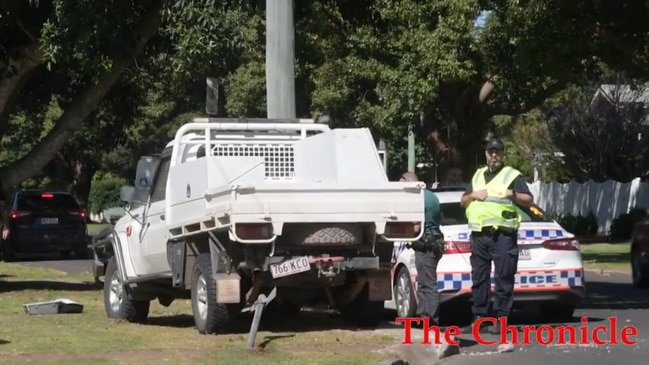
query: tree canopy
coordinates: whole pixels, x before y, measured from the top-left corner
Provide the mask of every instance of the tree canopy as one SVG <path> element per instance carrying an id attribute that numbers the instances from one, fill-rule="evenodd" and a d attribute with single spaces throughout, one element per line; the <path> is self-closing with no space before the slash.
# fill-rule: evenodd
<path id="1" fill-rule="evenodd" d="M 328 112 L 335 126 L 364 126 L 388 142 L 393 166 L 404 166 L 407 130 L 416 130 L 419 160 L 434 160 L 441 166 L 457 165 L 470 171 L 482 160 L 482 142 L 487 132 L 498 131 L 498 116 L 514 116 L 514 122 L 569 87 L 583 85 L 613 71 L 644 81 L 649 75 L 648 14 L 646 5 L 638 1 L 476 0 L 442 1 L 390 0 L 316 0 L 294 2 L 297 115 L 304 116 Z M 226 115 L 265 116 L 265 1 L 163 0 L 128 1 L 124 0 L 32 0 L 0 3 L 0 182 L 7 189 L 27 184 L 53 184 L 76 192 L 85 203 L 95 172 L 109 173 L 125 179 L 138 154 L 159 151 L 180 124 L 204 111 L 205 77 L 215 77 L 224 81 Z"/>

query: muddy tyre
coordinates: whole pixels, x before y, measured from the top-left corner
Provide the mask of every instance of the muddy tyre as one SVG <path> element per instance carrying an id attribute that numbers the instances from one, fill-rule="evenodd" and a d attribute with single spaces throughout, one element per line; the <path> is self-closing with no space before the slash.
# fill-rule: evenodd
<path id="1" fill-rule="evenodd" d="M 116 257 L 111 257 L 107 264 L 105 273 L 104 284 L 104 304 L 107 317 L 111 319 L 123 320 L 134 323 L 145 323 L 148 318 L 150 306 L 150 301 L 138 301 L 130 299 L 129 296 L 117 269 Z"/>
<path id="2" fill-rule="evenodd" d="M 197 329 L 200 334 L 222 334 L 231 332 L 235 329 L 236 321 L 241 309 L 241 304 L 229 304 L 217 303 L 217 289 L 216 282 L 213 277 L 211 261 L 209 253 L 204 253 L 196 257 L 195 264 L 192 272 L 191 287 L 191 302 L 193 315 Z"/>
<path id="3" fill-rule="evenodd" d="M 308 225 L 303 225 L 292 227 L 292 232 L 290 235 L 290 240 L 295 243 L 306 245 L 325 245 L 329 246 L 340 245 L 352 245 L 361 244 L 363 240 L 363 227 L 356 224 L 312 224 Z"/>

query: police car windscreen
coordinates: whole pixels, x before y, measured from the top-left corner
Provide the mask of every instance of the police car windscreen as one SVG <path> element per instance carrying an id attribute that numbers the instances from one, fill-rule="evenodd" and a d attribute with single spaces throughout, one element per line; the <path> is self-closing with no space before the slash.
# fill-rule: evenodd
<path id="1" fill-rule="evenodd" d="M 464 225 L 468 224 L 466 216 L 466 212 L 459 202 L 455 202 L 451 203 L 440 203 L 442 217 L 441 222 L 441 226 L 458 225 Z M 517 207 L 521 216 L 521 222 L 552 222 L 552 219 L 542 210 L 537 206 L 533 206 L 529 208 Z"/>

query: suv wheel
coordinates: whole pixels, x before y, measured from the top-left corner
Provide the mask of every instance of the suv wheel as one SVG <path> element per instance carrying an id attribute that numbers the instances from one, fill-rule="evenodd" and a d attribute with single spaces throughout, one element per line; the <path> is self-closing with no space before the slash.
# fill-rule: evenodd
<path id="1" fill-rule="evenodd" d="M 241 310 L 241 304 L 229 304 L 217 303 L 216 283 L 213 277 L 210 253 L 204 253 L 199 255 L 196 259 L 192 274 L 191 287 L 191 302 L 193 315 L 198 332 L 202 334 L 207 334 L 226 333 L 233 330 L 238 316 Z"/>
<path id="2" fill-rule="evenodd" d="M 129 322 L 141 323 L 146 321 L 148 317 L 150 306 L 150 301 L 138 301 L 130 299 L 120 277 L 117 268 L 115 256 L 108 261 L 106 269 L 104 283 L 104 305 L 108 318 L 125 320 Z"/>

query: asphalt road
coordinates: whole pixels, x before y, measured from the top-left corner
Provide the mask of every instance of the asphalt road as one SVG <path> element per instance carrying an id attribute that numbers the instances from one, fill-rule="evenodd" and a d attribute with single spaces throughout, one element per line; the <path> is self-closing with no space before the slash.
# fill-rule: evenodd
<path id="1" fill-rule="evenodd" d="M 92 260 L 72 260 L 74 259 L 66 260 L 56 260 L 48 259 L 50 260 L 30 261 L 23 261 L 18 263 L 26 266 L 35 267 L 39 267 L 55 269 L 61 271 L 71 274 L 75 274 L 92 273 Z"/>
<path id="2" fill-rule="evenodd" d="M 617 317 L 618 340 L 623 326 L 635 326 L 637 332 L 635 345 L 598 345 L 594 344 L 578 345 L 562 345 L 558 344 L 540 345 L 533 337 L 530 345 L 519 345 L 510 353 L 497 353 L 496 346 L 479 345 L 470 335 L 460 335 L 460 353 L 441 360 L 439 363 L 453 365 L 520 365 L 563 364 L 588 363 L 588 365 L 633 364 L 646 364 L 649 359 L 649 290 L 639 290 L 632 286 L 628 275 L 613 273 L 603 275 L 595 272 L 586 272 L 588 299 L 580 305 L 573 322 L 553 325 L 581 326 L 581 315 L 588 318 L 587 328 L 591 330 L 602 325 L 610 327 L 609 317 Z M 416 344 L 422 341 L 422 329 L 413 329 L 412 337 L 415 344 L 409 346 L 397 345 L 402 358 L 410 364 L 435 364 L 436 353 L 433 345 Z M 92 260 L 48 260 L 23 262 L 22 265 L 53 268 L 71 273 L 91 272 Z M 534 312 L 514 313 L 511 324 L 521 327 L 525 325 L 542 325 L 540 317 Z M 404 333 L 402 325 L 387 325 L 378 331 L 400 336 Z M 486 334 L 483 339 L 499 340 L 498 336 Z M 609 341 L 610 333 L 599 338 Z"/>
<path id="3" fill-rule="evenodd" d="M 513 365 L 570 364 L 585 363 L 589 365 L 632 364 L 646 364 L 649 360 L 649 291 L 636 289 L 632 286 L 628 275 L 612 273 L 603 275 L 587 271 L 586 277 L 589 296 L 576 312 L 572 323 L 550 324 L 554 326 L 581 326 L 581 315 L 588 318 L 587 328 L 591 331 L 596 327 L 602 325 L 610 327 L 609 318 L 616 316 L 618 345 L 597 345 L 592 343 L 581 345 L 561 345 L 556 343 L 558 329 L 555 333 L 555 342 L 548 345 L 540 345 L 533 336 L 530 345 L 517 345 L 512 353 L 498 353 L 496 345 L 481 345 L 475 342 L 471 335 L 460 335 L 460 353 L 443 359 L 438 363 L 452 365 Z M 411 364 L 432 363 L 436 353 L 433 345 L 418 345 L 417 341 L 422 341 L 422 330 L 413 330 L 413 345 L 400 347 L 404 359 Z M 520 328 L 525 325 L 534 325 L 539 326 L 543 324 L 538 314 L 533 312 L 514 313 L 511 323 Z M 625 345 L 620 342 L 622 327 L 633 326 L 637 329 L 636 341 L 635 345 Z M 499 336 L 487 334 L 482 337 L 488 340 L 498 340 Z M 598 337 L 610 343 L 610 333 Z M 393 332 L 393 329 L 383 331 Z M 522 330 L 518 333 L 522 337 Z"/>

